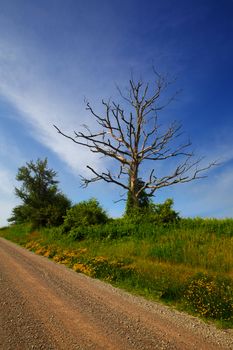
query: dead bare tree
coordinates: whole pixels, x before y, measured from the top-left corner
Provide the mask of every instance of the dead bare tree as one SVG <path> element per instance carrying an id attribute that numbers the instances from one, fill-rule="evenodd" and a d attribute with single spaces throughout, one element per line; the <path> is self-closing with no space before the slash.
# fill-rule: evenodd
<path id="1" fill-rule="evenodd" d="M 130 107 L 125 111 L 121 105 L 112 101 L 107 102 L 103 100 L 102 103 L 104 107 L 104 115 L 99 115 L 94 111 L 89 102 L 86 102 L 86 108 L 101 127 L 100 132 L 94 133 L 84 124 L 85 132 L 74 132 L 74 136 L 67 135 L 54 125 L 59 133 L 77 144 L 89 148 L 91 152 L 98 153 L 110 158 L 114 159 L 118 167 L 117 171 L 107 170 L 100 172 L 89 165 L 86 166 L 94 176 L 89 179 L 83 177 L 82 179 L 84 188 L 91 183 L 102 180 L 108 183 L 116 184 L 131 194 L 133 202 L 133 207 L 139 207 L 139 202 L 140 194 L 145 192 L 149 196 L 153 196 L 156 190 L 165 187 L 180 183 L 184 183 L 206 177 L 204 172 L 216 164 L 216 161 L 204 166 L 200 166 L 202 158 L 195 159 L 193 152 L 188 151 L 191 145 L 190 141 L 181 144 L 177 146 L 173 144 L 181 134 L 181 124 L 173 123 L 164 131 L 158 123 L 158 112 L 174 99 L 174 95 L 166 104 L 159 105 L 161 95 L 170 83 L 155 71 L 155 79 L 152 89 L 149 83 L 145 84 L 139 79 L 136 83 L 133 78 L 129 82 L 129 89 L 126 95 L 118 88 L 121 97 Z M 157 176 L 155 172 L 156 161 L 170 160 L 175 158 L 179 159 L 182 158 L 169 174 L 161 176 Z M 139 171 L 144 169 L 145 161 L 152 164 L 151 170 L 145 175 L 146 172 Z M 142 185 L 138 186 L 139 179 Z"/>

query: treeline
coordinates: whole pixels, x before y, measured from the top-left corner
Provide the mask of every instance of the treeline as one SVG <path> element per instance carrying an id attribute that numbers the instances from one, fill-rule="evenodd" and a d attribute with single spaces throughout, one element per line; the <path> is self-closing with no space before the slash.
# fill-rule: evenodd
<path id="1" fill-rule="evenodd" d="M 79 239 L 83 238 L 85 234 L 96 229 L 95 227 L 99 225 L 105 225 L 104 230 L 102 227 L 102 235 L 112 237 L 124 235 L 125 230 L 129 234 L 129 231 L 126 227 L 131 228 L 133 224 L 144 223 L 167 224 L 179 222 L 180 218 L 178 213 L 173 210 L 173 201 L 169 199 L 162 204 L 155 204 L 145 196 L 144 192 L 141 193 L 141 205 L 136 209 L 131 207 L 131 198 L 128 194 L 125 213 L 121 219 L 115 219 L 110 218 L 97 200 L 93 198 L 89 200 L 72 205 L 71 201 L 58 187 L 57 173 L 52 169 L 48 169 L 48 163 L 47 158 L 43 160 L 39 159 L 35 162 L 31 161 L 19 168 L 16 178 L 22 185 L 15 188 L 16 195 L 23 203 L 14 208 L 11 216 L 8 221 L 15 224 L 26 223 L 30 223 L 32 228 L 51 227 L 59 227 L 60 232 L 64 234 L 68 234 Z M 112 225 L 113 221 L 117 221 L 117 225 Z M 124 232 L 119 233 L 119 226 Z"/>

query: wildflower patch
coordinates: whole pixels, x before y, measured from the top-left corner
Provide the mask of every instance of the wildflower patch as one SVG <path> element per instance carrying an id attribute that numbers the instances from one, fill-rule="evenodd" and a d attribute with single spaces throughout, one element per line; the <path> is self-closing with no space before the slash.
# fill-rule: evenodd
<path id="1" fill-rule="evenodd" d="M 187 305 L 195 312 L 204 317 L 209 317 L 214 319 L 227 320 L 229 321 L 233 319 L 233 283 L 229 278 L 216 276 L 211 276 L 207 274 L 202 273 L 198 273 L 190 279 L 185 292 L 184 297 Z"/>

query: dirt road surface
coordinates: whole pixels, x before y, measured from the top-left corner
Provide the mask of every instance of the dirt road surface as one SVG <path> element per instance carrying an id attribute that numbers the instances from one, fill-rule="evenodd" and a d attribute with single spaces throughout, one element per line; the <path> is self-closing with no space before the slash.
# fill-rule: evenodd
<path id="1" fill-rule="evenodd" d="M 195 318 L 178 312 L 156 303 L 146 301 L 142 298 L 133 296 L 102 282 L 77 273 L 40 256 L 34 254 L 12 243 L 0 238 L 0 350 L 33 349 L 62 349 L 66 350 L 73 349 L 114 349 L 118 350 L 139 349 L 186 349 L 190 350 L 211 349 L 233 349 L 233 335 L 232 330 L 217 330 L 214 326 L 207 325 Z"/>

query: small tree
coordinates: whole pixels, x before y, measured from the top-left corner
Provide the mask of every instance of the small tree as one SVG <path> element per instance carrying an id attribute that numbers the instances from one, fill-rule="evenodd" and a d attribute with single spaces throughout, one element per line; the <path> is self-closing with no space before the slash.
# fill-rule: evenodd
<path id="1" fill-rule="evenodd" d="M 108 217 L 106 213 L 99 203 L 95 198 L 92 198 L 92 199 L 78 203 L 68 210 L 64 218 L 64 223 L 63 227 L 65 232 L 69 231 L 73 228 L 76 228 L 82 226 L 87 226 L 106 223 L 108 221 Z"/>
<path id="2" fill-rule="evenodd" d="M 146 193 L 148 197 L 153 196 L 158 189 L 180 183 L 185 183 L 205 177 L 204 171 L 215 165 L 215 162 L 202 166 L 200 165 L 202 158 L 195 159 L 193 152 L 189 150 L 191 145 L 190 141 L 176 145 L 176 140 L 181 136 L 181 125 L 174 122 L 165 129 L 161 127 L 158 114 L 173 98 L 169 99 L 167 103 L 161 104 L 160 99 L 169 84 L 168 80 L 155 72 L 155 78 L 152 87 L 148 83 L 144 84 L 142 80 L 134 81 L 134 79 L 130 80 L 127 94 L 123 94 L 119 88 L 118 90 L 123 101 L 124 105 L 118 103 L 113 101 L 102 101 L 105 110 L 104 114 L 99 114 L 95 112 L 89 102 L 86 103 L 86 108 L 90 113 L 100 127 L 100 130 L 96 132 L 91 131 L 88 126 L 84 125 L 85 131 L 74 132 L 74 137 L 64 133 L 56 126 L 57 131 L 77 144 L 87 148 L 93 153 L 97 153 L 115 161 L 116 168 L 112 167 L 108 170 L 99 171 L 88 164 L 87 167 L 94 176 L 90 178 L 82 178 L 84 187 L 96 181 L 103 181 L 117 185 L 129 193 L 130 200 L 128 203 L 134 208 L 140 208 L 141 193 Z M 156 166 L 160 161 L 173 160 L 177 158 L 177 162 L 169 173 L 159 175 Z M 146 165 L 152 164 L 149 172 L 144 171 Z M 125 103 L 127 106 L 125 110 Z"/>
<path id="3" fill-rule="evenodd" d="M 57 186 L 58 182 L 55 178 L 57 175 L 55 171 L 47 168 L 47 158 L 43 160 L 38 159 L 35 164 L 32 160 L 24 166 L 20 167 L 17 174 L 16 179 L 22 183 L 21 188 L 15 188 L 16 196 L 22 200 L 23 204 L 18 206 L 13 209 L 13 215 L 8 221 L 16 223 L 31 222 L 34 227 L 52 225 L 58 225 L 62 223 L 64 215 L 71 204 L 68 198 L 64 194 L 59 191 Z"/>
<path id="4" fill-rule="evenodd" d="M 161 204 L 157 204 L 151 203 L 150 206 L 149 214 L 151 218 L 151 221 L 160 224 L 166 224 L 173 223 L 177 222 L 180 218 L 179 213 L 174 210 L 173 207 L 174 201 L 170 198 L 168 198 L 165 202 Z"/>

